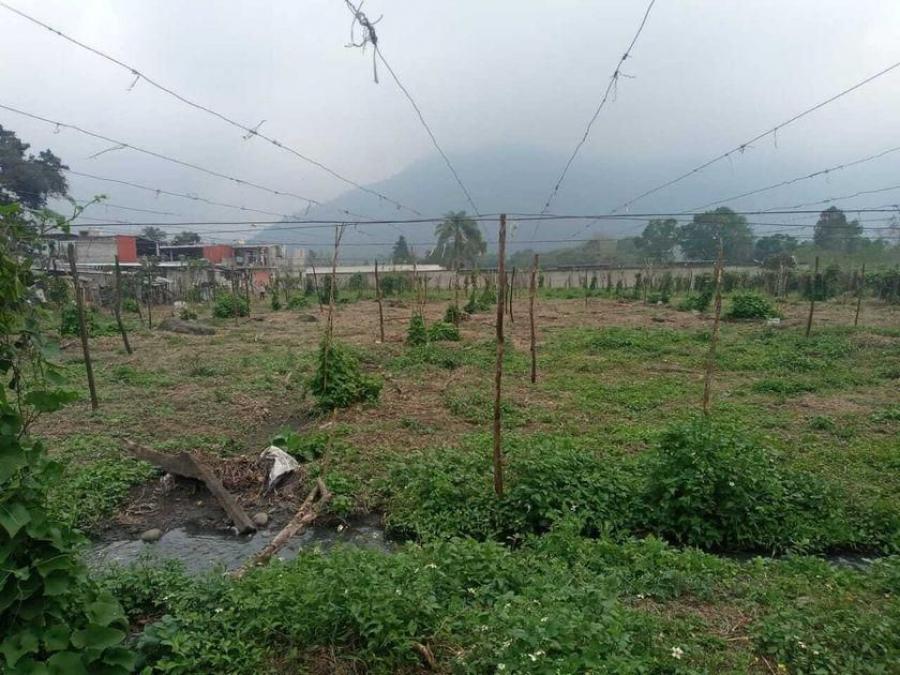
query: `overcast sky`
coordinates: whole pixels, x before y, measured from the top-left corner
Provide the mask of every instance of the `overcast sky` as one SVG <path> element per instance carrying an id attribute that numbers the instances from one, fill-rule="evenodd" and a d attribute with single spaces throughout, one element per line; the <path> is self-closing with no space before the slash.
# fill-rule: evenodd
<path id="1" fill-rule="evenodd" d="M 251 126 L 266 120 L 261 130 L 361 183 L 382 181 L 435 152 L 407 102 L 383 69 L 380 85 L 373 82 L 371 53 L 347 48 L 351 18 L 342 0 L 194 1 L 160 0 L 9 0 L 10 4 L 76 38 L 136 66 L 162 84 Z M 658 0 L 625 68 L 614 100 L 604 109 L 571 172 L 574 180 L 595 164 L 624 161 L 647 168 L 611 199 L 617 204 L 761 132 L 899 60 L 900 3 L 895 0 Z M 526 145 L 566 157 L 581 135 L 647 5 L 643 1 L 531 0 L 369 0 L 364 8 L 371 18 L 384 17 L 377 26 L 381 48 L 417 101 L 451 158 L 485 146 Z M 243 140 L 239 131 L 140 82 L 128 91 L 133 78 L 125 71 L 0 8 L 0 102 L 259 183 L 326 201 L 339 195 L 349 186 L 258 139 Z M 715 200 L 725 172 L 728 186 L 750 189 L 900 145 L 900 73 L 899 69 L 803 120 L 746 152 L 654 197 L 647 205 L 688 208 L 699 195 Z M 38 150 L 49 147 L 74 169 L 281 213 L 303 213 L 303 202 L 241 187 L 123 149 L 89 159 L 110 144 L 0 111 L 0 122 Z M 736 205 L 744 208 L 785 204 L 817 194 L 822 198 L 897 183 L 900 152 L 871 163 Z M 112 203 L 175 212 L 171 220 L 235 218 L 236 212 L 72 177 L 72 194 L 80 199 L 104 191 Z M 509 212 L 538 210 L 547 194 L 536 194 L 527 203 L 505 205 Z M 149 216 L 99 207 L 96 217 L 145 219 Z M 857 206 L 899 201 L 899 191 L 853 202 Z M 564 185 L 553 211 L 564 212 L 575 197 Z M 491 185 L 476 185 L 472 192 L 488 195 Z"/>

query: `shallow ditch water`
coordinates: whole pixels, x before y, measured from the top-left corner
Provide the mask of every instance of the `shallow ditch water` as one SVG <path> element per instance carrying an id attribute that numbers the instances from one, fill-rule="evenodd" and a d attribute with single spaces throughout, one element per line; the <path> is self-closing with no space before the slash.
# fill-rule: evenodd
<path id="1" fill-rule="evenodd" d="M 127 565 L 135 562 L 176 560 L 182 563 L 188 572 L 201 573 L 222 566 L 229 570 L 235 569 L 265 547 L 277 534 L 278 528 L 269 528 L 250 535 L 238 535 L 225 531 L 187 526 L 167 531 L 156 543 L 146 543 L 138 539 L 119 540 L 96 545 L 87 554 L 87 562 L 95 568 L 110 565 Z M 340 529 L 336 526 L 312 526 L 293 538 L 279 553 L 278 558 L 287 559 L 295 557 L 300 551 L 318 548 L 325 550 L 338 543 L 388 552 L 395 546 L 386 539 L 377 515 L 354 520 Z"/>
<path id="2" fill-rule="evenodd" d="M 228 531 L 186 526 L 169 530 L 156 543 L 146 543 L 138 539 L 119 540 L 95 545 L 87 555 L 88 564 L 97 568 L 112 565 L 127 565 L 137 562 L 160 562 L 172 560 L 181 562 L 189 573 L 202 573 L 217 567 L 223 567 L 228 570 L 236 569 L 267 545 L 277 533 L 278 528 L 265 529 L 251 535 L 238 535 Z M 325 550 L 337 544 L 349 545 L 390 553 L 398 545 L 386 539 L 379 515 L 370 515 L 353 520 L 342 526 L 312 526 L 293 538 L 278 554 L 280 559 L 291 559 L 304 550 L 320 549 Z M 849 554 L 823 556 L 830 565 L 864 571 L 877 557 Z M 746 554 L 732 554 L 724 556 L 747 564 L 757 556 Z"/>

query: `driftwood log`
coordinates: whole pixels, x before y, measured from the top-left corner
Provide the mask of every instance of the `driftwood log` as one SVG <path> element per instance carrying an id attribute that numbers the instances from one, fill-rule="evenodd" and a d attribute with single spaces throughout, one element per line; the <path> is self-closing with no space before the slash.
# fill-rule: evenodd
<path id="1" fill-rule="evenodd" d="M 321 510 L 331 500 L 332 494 L 320 477 L 294 516 L 264 549 L 259 552 L 253 559 L 233 573 L 233 577 L 240 578 L 252 567 L 264 565 L 286 545 L 290 539 L 303 530 L 309 524 L 317 518 Z"/>
<path id="2" fill-rule="evenodd" d="M 186 452 L 175 454 L 160 453 L 127 440 L 125 442 L 132 455 L 139 459 L 146 461 L 160 468 L 169 473 L 201 481 L 220 503 L 239 533 L 243 534 L 253 532 L 257 529 L 252 521 L 236 500 L 224 487 L 212 470 L 191 454 Z"/>

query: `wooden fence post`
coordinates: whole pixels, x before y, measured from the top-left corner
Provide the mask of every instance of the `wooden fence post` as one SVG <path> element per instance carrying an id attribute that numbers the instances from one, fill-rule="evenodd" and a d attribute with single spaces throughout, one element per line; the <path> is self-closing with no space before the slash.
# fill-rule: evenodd
<path id="1" fill-rule="evenodd" d="M 118 327 L 127 353 L 132 355 L 132 350 L 129 343 L 128 336 L 121 317 L 121 304 L 122 300 L 121 283 L 121 274 L 118 254 L 114 256 L 115 274 L 115 288 L 114 311 Z"/>
<path id="2" fill-rule="evenodd" d="M 805 338 L 810 336 L 814 313 L 815 301 L 817 286 L 819 263 L 819 257 L 816 255 L 813 274 L 810 283 L 810 304 L 805 333 Z"/>
<path id="3" fill-rule="evenodd" d="M 722 304 L 722 295 L 721 291 L 724 261 L 723 243 L 720 234 L 718 255 L 715 270 L 715 293 L 714 320 L 707 359 L 703 397 L 703 414 L 708 416 L 709 412 L 712 381 L 715 366 L 715 360 Z"/>
<path id="4" fill-rule="evenodd" d="M 319 289 L 316 270 L 314 263 L 311 263 L 312 270 L 314 283 L 314 289 L 316 296 L 319 308 L 320 314 L 323 310 L 323 305 L 322 300 Z"/>
<path id="5" fill-rule="evenodd" d="M 534 254 L 529 289 L 529 309 L 530 331 L 531 376 L 531 382 L 536 383 L 537 370 L 536 363 L 536 341 L 535 322 L 534 307 L 537 283 L 538 259 L 538 254 Z"/>
<path id="6" fill-rule="evenodd" d="M 89 348 L 88 329 L 84 314 L 84 302 L 82 290 L 79 283 L 78 274 L 76 265 L 74 245 L 69 242 L 67 250 L 71 274 L 75 288 L 75 295 L 79 321 L 79 328 L 86 370 L 92 409 L 97 410 L 99 405 L 97 395 Z"/>
<path id="7" fill-rule="evenodd" d="M 503 327 L 506 285 L 505 266 L 506 226 L 506 214 L 501 214 L 499 226 L 498 257 L 498 278 L 496 317 L 496 350 L 495 383 L 493 421 L 493 468 L 494 490 L 498 497 L 503 495 L 503 460 L 501 446 L 501 392 L 502 370 L 504 351 L 504 340 Z"/>
<path id="8" fill-rule="evenodd" d="M 515 285 L 516 271 L 516 267 L 514 266 L 511 273 L 510 280 L 510 284 L 508 292 L 508 303 L 510 322 L 514 324 L 513 307 L 513 300 Z"/>
<path id="9" fill-rule="evenodd" d="M 376 259 L 374 268 L 375 284 L 376 298 L 378 306 L 379 320 L 379 328 L 380 342 L 384 343 L 385 339 L 384 330 L 384 323 L 382 299 L 379 277 L 378 263 Z"/>
<path id="10" fill-rule="evenodd" d="M 860 315 L 862 298 L 865 284 L 865 263 L 863 263 L 861 273 L 858 284 L 856 309 L 854 323 L 854 327 L 858 327 L 859 317 Z"/>

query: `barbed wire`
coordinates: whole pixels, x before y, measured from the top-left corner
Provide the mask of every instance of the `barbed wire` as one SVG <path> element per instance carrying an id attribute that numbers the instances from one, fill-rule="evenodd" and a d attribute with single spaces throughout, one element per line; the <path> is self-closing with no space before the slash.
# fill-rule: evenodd
<path id="1" fill-rule="evenodd" d="M 1 7 L 53 33 L 59 37 L 129 72 L 135 77 L 128 91 L 141 81 L 191 107 L 214 117 L 244 132 L 243 139 L 247 140 L 256 137 L 324 171 L 333 177 L 372 196 L 417 215 L 421 215 L 419 211 L 374 189 L 365 186 L 345 176 L 318 160 L 314 159 L 285 143 L 267 135 L 260 131 L 260 127 L 264 120 L 253 127 L 243 124 L 223 113 L 192 100 L 151 78 L 135 67 L 120 60 L 96 48 L 84 43 L 0 0 Z M 114 149 L 110 148 L 104 152 Z"/>

